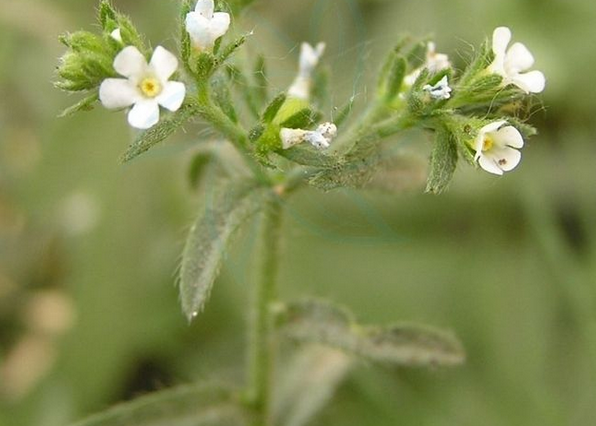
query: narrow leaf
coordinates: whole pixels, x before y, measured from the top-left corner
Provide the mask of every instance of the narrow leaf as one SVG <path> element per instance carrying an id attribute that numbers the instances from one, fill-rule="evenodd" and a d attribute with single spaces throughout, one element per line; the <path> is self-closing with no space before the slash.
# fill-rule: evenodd
<path id="1" fill-rule="evenodd" d="M 314 148 L 308 145 L 297 145 L 295 146 L 278 152 L 278 154 L 300 165 L 316 167 L 332 167 L 338 164 L 339 159 L 335 157 L 326 154 L 322 151 Z"/>
<path id="2" fill-rule="evenodd" d="M 461 344 L 453 335 L 427 327 L 406 324 L 383 327 L 360 326 L 345 309 L 325 301 L 307 301 L 291 304 L 280 318 L 280 322 L 287 335 L 300 342 L 324 344 L 372 361 L 402 366 L 425 366 L 438 365 L 449 366 L 461 364 L 465 357 Z"/>
<path id="3" fill-rule="evenodd" d="M 321 115 L 319 112 L 315 111 L 310 108 L 303 108 L 298 111 L 285 120 L 281 123 L 281 127 L 284 127 L 296 129 L 306 129 L 310 128 L 316 124 L 321 119 Z"/>
<path id="4" fill-rule="evenodd" d="M 241 226 L 250 218 L 261 210 L 268 192 L 265 188 L 257 188 L 253 182 L 235 181 L 215 189 L 212 199 L 207 201 L 204 210 L 190 230 L 183 253 L 180 274 L 180 295 L 183 311 L 191 321 L 204 306 L 208 298 L 214 282 L 219 273 L 222 262 L 235 235 Z"/>
<path id="5" fill-rule="evenodd" d="M 342 125 L 350 115 L 354 106 L 355 98 L 353 95 L 346 104 L 342 107 L 335 110 L 337 111 L 333 119 L 334 123 L 339 129 Z"/>
<path id="6" fill-rule="evenodd" d="M 170 116 L 161 120 L 158 124 L 148 130 L 142 132 L 128 148 L 121 158 L 122 163 L 128 162 L 147 151 L 157 144 L 164 140 L 178 129 L 195 114 L 199 111 L 196 106 L 191 104 L 184 104 L 177 112 Z"/>
<path id="7" fill-rule="evenodd" d="M 390 101 L 394 99 L 400 91 L 402 84 L 406 71 L 407 64 L 405 58 L 400 56 L 396 56 L 394 60 L 388 75 L 386 83 L 385 92 L 385 100 Z"/>
<path id="8" fill-rule="evenodd" d="M 262 122 L 267 123 L 271 123 L 275 118 L 280 109 L 286 100 L 287 96 L 286 93 L 282 92 L 277 95 L 269 104 L 266 108 L 262 115 Z"/>
<path id="9" fill-rule="evenodd" d="M 454 135 L 446 130 L 442 129 L 437 132 L 435 141 L 430 160 L 430 171 L 427 181 L 426 192 L 437 194 L 442 193 L 448 186 L 453 177 L 457 165 L 458 157 L 458 145 Z"/>
<path id="10" fill-rule="evenodd" d="M 239 426 L 248 424 L 248 415 L 239 403 L 236 391 L 223 386 L 211 385 L 200 385 L 198 386 L 184 386 L 154 393 L 113 407 L 103 412 L 76 423 L 72 426 L 188 426 Z"/>

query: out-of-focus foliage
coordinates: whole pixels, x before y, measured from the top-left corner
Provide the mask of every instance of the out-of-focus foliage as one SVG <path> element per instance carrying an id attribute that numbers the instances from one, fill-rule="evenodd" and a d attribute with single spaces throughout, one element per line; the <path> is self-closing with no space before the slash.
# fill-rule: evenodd
<path id="1" fill-rule="evenodd" d="M 245 12 L 237 34 L 255 27 L 255 35 L 246 42 L 251 52 L 264 54 L 270 68 L 284 71 L 267 75 L 272 90 L 282 91 L 292 80 L 299 41 L 328 42 L 328 65 L 334 70 L 332 105 L 345 105 L 353 95 L 355 110 L 375 91 L 375 65 L 402 33 L 435 34 L 440 51 L 461 53 L 452 56 L 461 66 L 471 57 L 467 41 L 483 39 L 498 25 L 507 25 L 530 47 L 548 80 L 543 102 L 529 122 L 542 130 L 523 150 L 522 164 L 501 180 L 471 169 L 459 172 L 447 193 L 437 197 L 422 194 L 423 186 L 404 195 L 365 195 L 359 191 L 301 192 L 289 207 L 281 287 L 284 297 L 318 296 L 334 299 L 351 308 L 364 323 L 385 323 L 404 318 L 455 330 L 467 349 L 467 364 L 451 371 L 405 371 L 391 368 L 375 369 L 359 362 L 334 401 L 313 424 L 370 425 L 586 425 L 596 416 L 596 288 L 596 150 L 594 146 L 596 97 L 591 70 L 596 66 L 595 2 L 584 0 L 440 1 L 260 0 Z M 90 0 L 23 0 L 0 3 L 0 414 L 0 425 L 60 426 L 124 399 L 171 385 L 207 381 L 215 372 L 240 384 L 246 292 L 251 276 L 254 231 L 240 237 L 205 313 L 190 327 L 180 312 L 173 280 L 189 222 L 201 211 L 186 180 L 198 137 L 210 137 L 196 124 L 139 160 L 123 166 L 116 160 L 132 140 L 120 115 L 101 112 L 57 120 L 58 113 L 74 101 L 53 90 L 54 64 L 63 51 L 56 36 L 92 20 L 97 2 Z M 174 29 L 164 26 L 177 18 L 177 2 L 114 0 L 119 8 L 134 17 L 150 40 L 175 50 Z M 407 136 L 402 147 L 429 156 L 431 145 L 415 146 Z M 201 184 L 210 184 L 208 169 Z"/>

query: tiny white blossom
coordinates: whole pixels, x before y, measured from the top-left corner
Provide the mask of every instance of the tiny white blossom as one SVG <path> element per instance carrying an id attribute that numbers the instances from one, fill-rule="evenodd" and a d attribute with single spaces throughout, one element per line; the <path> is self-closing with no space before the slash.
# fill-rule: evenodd
<path id="1" fill-rule="evenodd" d="M 474 142 L 474 148 L 476 152 L 475 159 L 484 170 L 490 173 L 501 175 L 505 172 L 514 169 L 519 163 L 521 159 L 521 154 L 517 149 L 522 148 L 524 144 L 522 136 L 518 130 L 512 126 L 504 126 L 507 121 L 498 121 L 489 124 L 481 128 Z"/>
<path id="2" fill-rule="evenodd" d="M 193 46 L 199 50 L 211 50 L 216 40 L 224 35 L 228 31 L 230 24 L 230 14 L 223 12 L 214 12 L 214 0 L 200 0 L 196 3 L 195 11 L 187 13 L 185 20 L 186 29 L 190 36 Z"/>
<path id="3" fill-rule="evenodd" d="M 128 122 L 133 128 L 146 129 L 151 127 L 159 121 L 159 105 L 171 111 L 175 111 L 179 109 L 184 99 L 186 92 L 185 86 L 182 82 L 168 81 L 178 67 L 178 60 L 173 54 L 160 46 L 155 49 L 149 65 L 141 52 L 135 46 L 127 46 L 115 57 L 113 65 L 117 73 L 127 78 L 109 78 L 103 81 L 100 87 L 99 96 L 102 103 L 106 108 L 115 109 L 133 106 L 128 114 Z"/>
<path id="4" fill-rule="evenodd" d="M 439 53 L 436 52 L 436 46 L 434 42 L 428 42 L 425 60 L 424 64 L 409 74 L 404 79 L 404 83 L 409 86 L 412 86 L 424 68 L 428 69 L 431 74 L 435 74 L 443 70 L 450 68 L 452 65 L 447 54 Z"/>
<path id="5" fill-rule="evenodd" d="M 306 141 L 318 149 L 324 149 L 329 147 L 331 142 L 337 136 L 337 127 L 332 123 L 327 122 L 320 125 L 313 131 L 298 129 L 282 128 L 280 132 L 280 136 L 282 140 L 282 145 L 283 149 L 287 149 L 293 146 Z"/>
<path id="6" fill-rule="evenodd" d="M 307 43 L 302 43 L 299 64 L 299 71 L 294 81 L 288 90 L 288 95 L 295 98 L 309 100 L 313 77 L 314 70 L 318 64 L 320 59 L 324 52 L 326 45 L 321 42 L 314 47 Z"/>
<path id="7" fill-rule="evenodd" d="M 445 76 L 433 86 L 428 85 L 428 84 L 423 87 L 423 90 L 429 92 L 430 96 L 435 99 L 440 100 L 445 100 L 450 98 L 452 89 L 450 87 L 448 82 L 448 78 L 445 74 Z"/>
<path id="8" fill-rule="evenodd" d="M 537 70 L 525 72 L 531 68 L 534 63 L 534 57 L 523 43 L 514 43 L 508 50 L 507 48 L 511 40 L 512 35 L 510 29 L 506 27 L 498 27 L 493 31 L 492 49 L 495 56 L 493 63 L 488 67 L 489 71 L 502 76 L 506 85 L 512 84 L 518 87 L 526 93 L 539 93 L 543 91 L 545 87 L 545 78 L 543 73 Z"/>
<path id="9" fill-rule="evenodd" d="M 117 28 L 111 32 L 110 35 L 113 39 L 121 43 L 123 42 L 120 28 Z"/>

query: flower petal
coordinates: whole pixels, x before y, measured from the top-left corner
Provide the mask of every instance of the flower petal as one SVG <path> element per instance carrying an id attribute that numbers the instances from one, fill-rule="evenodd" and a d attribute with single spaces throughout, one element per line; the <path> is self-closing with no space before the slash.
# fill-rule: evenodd
<path id="1" fill-rule="evenodd" d="M 313 70 L 317 66 L 321 56 L 324 52 L 326 46 L 325 43 L 318 43 L 316 47 L 312 46 L 308 43 L 305 42 L 301 44 L 301 49 L 299 63 L 299 68 L 300 74 L 306 77 L 311 75 Z"/>
<path id="2" fill-rule="evenodd" d="M 500 147 L 505 147 L 507 146 L 515 148 L 522 148 L 524 144 L 523 138 L 521 134 L 515 127 L 511 126 L 506 126 L 493 133 L 491 135 L 495 143 Z"/>
<path id="3" fill-rule="evenodd" d="M 303 142 L 305 137 L 308 132 L 302 129 L 298 129 L 282 128 L 280 132 L 280 137 L 282 141 L 282 148 L 287 149 L 293 146 Z"/>
<path id="4" fill-rule="evenodd" d="M 214 7 L 214 1 L 212 0 L 199 0 L 196 5 L 195 10 L 197 13 L 208 19 L 211 19 L 213 15 Z"/>
<path id="5" fill-rule="evenodd" d="M 192 45 L 202 50 L 212 47 L 214 41 L 211 35 L 210 25 L 211 21 L 200 14 L 196 12 L 191 12 L 186 15 L 185 23 L 187 32 L 188 32 L 192 41 Z"/>
<path id="6" fill-rule="evenodd" d="M 514 43 L 511 47 L 507 52 L 504 65 L 506 70 L 508 74 L 515 74 L 529 69 L 534 63 L 534 57 L 524 44 L 520 43 Z"/>
<path id="7" fill-rule="evenodd" d="M 519 163 L 521 159 L 521 154 L 518 150 L 508 147 L 503 148 L 494 148 L 488 153 L 484 156 L 486 159 L 494 164 L 503 171 L 509 171 L 515 168 Z"/>
<path id="8" fill-rule="evenodd" d="M 161 46 L 157 46 L 152 56 L 151 60 L 150 65 L 153 69 L 157 75 L 162 81 L 163 84 L 171 77 L 178 67 L 178 61 L 175 55 L 170 52 Z"/>
<path id="9" fill-rule="evenodd" d="M 131 126 L 140 129 L 147 129 L 156 124 L 159 120 L 159 107 L 157 101 L 154 99 L 143 99 L 135 104 L 128 115 L 128 121 Z"/>
<path id="10" fill-rule="evenodd" d="M 144 73 L 147 67 L 147 63 L 145 58 L 139 50 L 134 46 L 127 46 L 115 57 L 113 65 L 115 70 L 121 75 L 129 78 L 137 76 L 140 74 Z"/>
<path id="11" fill-rule="evenodd" d="M 502 125 L 506 123 L 506 121 L 505 120 L 501 120 L 487 124 L 480 129 L 479 134 L 483 134 L 497 131 Z"/>
<path id="12" fill-rule="evenodd" d="M 511 32 L 509 28 L 502 26 L 504 27 L 499 27 L 495 29 L 493 33 L 492 44 L 492 49 L 496 56 L 505 55 L 506 50 L 512 36 Z"/>
<path id="13" fill-rule="evenodd" d="M 171 111 L 175 111 L 179 109 L 185 97 L 186 91 L 185 85 L 180 82 L 175 82 L 171 81 L 166 83 L 161 93 L 156 99 L 158 104 L 166 108 Z"/>
<path id="14" fill-rule="evenodd" d="M 228 30 L 230 25 L 230 14 L 223 12 L 216 12 L 211 20 L 211 34 L 214 40 L 214 41 L 218 38 L 222 37 Z"/>
<path id="15" fill-rule="evenodd" d="M 134 85 L 127 79 L 122 79 L 108 78 L 101 83 L 99 91 L 99 98 L 104 107 L 110 109 L 124 108 L 130 106 L 140 99 L 140 95 Z"/>
<path id="16" fill-rule="evenodd" d="M 493 174 L 502 175 L 503 171 L 497 164 L 493 159 L 483 155 L 481 155 L 478 160 L 480 166 L 486 171 Z"/>
<path id="17" fill-rule="evenodd" d="M 539 93 L 543 91 L 545 87 L 545 77 L 543 73 L 539 71 L 535 70 L 530 72 L 516 75 L 510 78 L 510 82 L 515 85 L 527 93 Z"/>

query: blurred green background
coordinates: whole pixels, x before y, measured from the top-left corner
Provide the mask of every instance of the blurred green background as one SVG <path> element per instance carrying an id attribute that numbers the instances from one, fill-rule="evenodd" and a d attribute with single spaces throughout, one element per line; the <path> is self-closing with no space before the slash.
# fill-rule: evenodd
<path id="1" fill-rule="evenodd" d="M 412 371 L 360 365 L 315 425 L 528 425 L 589 425 L 596 420 L 596 89 L 593 79 L 596 65 L 596 2 L 585 0 L 501 0 L 495 3 L 470 0 L 316 0 L 261 0 L 236 22 L 236 31 L 255 30 L 247 56 L 261 52 L 267 56 L 273 89 L 284 89 L 294 76 L 298 42 L 326 40 L 336 106 L 352 95 L 364 106 L 377 66 L 400 34 L 435 35 L 440 52 L 447 52 L 461 68 L 469 54 L 497 25 L 507 25 L 532 50 L 549 83 L 530 120 L 541 132 L 527 143 L 519 168 L 500 179 L 462 164 L 449 192 L 439 197 L 422 194 L 421 189 L 393 196 L 344 190 L 326 194 L 304 190 L 288 205 L 281 288 L 285 298 L 315 295 L 334 299 L 349 306 L 363 322 L 417 321 L 456 331 L 468 351 L 468 363 L 454 370 Z M 126 167 L 116 161 L 132 137 L 123 115 L 102 110 L 57 120 L 58 112 L 76 100 L 52 88 L 55 65 L 63 50 L 56 38 L 62 32 L 93 28 L 96 0 L 0 0 L 0 426 L 59 426 L 149 390 L 219 376 L 238 382 L 242 377 L 247 288 L 250 282 L 256 223 L 237 244 L 203 314 L 189 327 L 179 308 L 174 278 L 186 232 L 198 209 L 199 199 L 186 180 L 194 143 L 206 133 L 199 123 Z M 115 6 L 131 15 L 153 43 L 175 49 L 177 1 L 114 0 Z M 429 148 L 429 139 L 419 135 L 402 143 Z"/>

